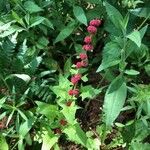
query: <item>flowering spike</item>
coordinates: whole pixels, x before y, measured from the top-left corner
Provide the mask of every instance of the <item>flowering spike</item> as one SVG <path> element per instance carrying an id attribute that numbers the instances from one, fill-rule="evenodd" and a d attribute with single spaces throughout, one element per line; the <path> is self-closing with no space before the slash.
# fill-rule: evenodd
<path id="1" fill-rule="evenodd" d="M 97 32 L 97 28 L 94 26 L 88 26 L 87 29 L 88 32 L 92 34 L 95 34 Z"/>
<path id="2" fill-rule="evenodd" d="M 80 53 L 80 55 L 79 55 L 81 60 L 84 60 L 88 58 L 87 56 L 88 55 L 84 53 Z"/>
<path id="3" fill-rule="evenodd" d="M 93 19 L 95 20 L 91 20 L 89 24 L 91 25 L 89 26 L 93 26 L 97 27 L 101 25 L 102 21 L 98 19 Z"/>

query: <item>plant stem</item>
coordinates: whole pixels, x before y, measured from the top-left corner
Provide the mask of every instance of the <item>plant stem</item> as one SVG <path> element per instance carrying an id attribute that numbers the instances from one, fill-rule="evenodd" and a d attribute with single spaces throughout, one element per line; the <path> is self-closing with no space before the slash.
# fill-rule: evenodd
<path id="1" fill-rule="evenodd" d="M 143 26 L 150 16 L 150 13 L 144 20 L 141 24 L 137 29 L 137 30 L 141 30 L 139 29 Z"/>

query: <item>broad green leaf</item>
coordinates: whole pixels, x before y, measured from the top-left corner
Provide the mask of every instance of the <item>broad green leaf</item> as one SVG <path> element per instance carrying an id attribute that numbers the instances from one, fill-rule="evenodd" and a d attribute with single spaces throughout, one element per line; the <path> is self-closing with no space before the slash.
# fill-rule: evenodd
<path id="1" fill-rule="evenodd" d="M 51 21 L 49 19 L 45 18 L 45 19 L 42 24 L 43 24 L 52 29 L 54 29 L 53 25 Z"/>
<path id="2" fill-rule="evenodd" d="M 130 9 L 130 12 L 135 15 L 141 17 L 148 18 L 146 17 L 150 18 L 150 8 L 146 7 L 148 8 L 143 8 L 145 7 L 142 8 Z"/>
<path id="3" fill-rule="evenodd" d="M 54 136 L 50 136 L 49 133 L 47 133 L 42 136 L 43 141 L 41 150 L 50 150 L 58 141 L 58 137 L 53 135 Z"/>
<path id="4" fill-rule="evenodd" d="M 87 19 L 85 15 L 85 13 L 82 7 L 78 6 L 74 6 L 73 8 L 73 12 L 78 21 L 86 25 L 87 25 Z"/>
<path id="5" fill-rule="evenodd" d="M 66 128 L 65 128 L 63 132 L 69 137 L 69 140 L 74 141 L 76 143 L 80 144 L 84 146 L 86 146 L 87 140 L 86 134 L 84 132 L 81 128 L 79 124 L 76 124 L 72 126 L 71 125 Z"/>
<path id="6" fill-rule="evenodd" d="M 0 135 L 0 150 L 9 150 L 9 148 L 5 138 L 1 133 Z"/>
<path id="7" fill-rule="evenodd" d="M 104 102 L 103 110 L 104 112 L 104 121 L 107 127 L 110 127 L 118 116 L 125 102 L 126 97 L 127 93 L 127 88 L 125 83 L 124 82 L 121 86 L 120 85 L 118 89 L 110 93 L 110 89 L 112 89 L 112 87 L 115 83 L 116 85 L 117 80 L 114 80 L 110 85 L 105 95 Z M 119 82 L 118 84 L 120 84 Z"/>
<path id="8" fill-rule="evenodd" d="M 117 43 L 112 41 L 112 42 L 107 43 L 104 48 L 102 55 L 102 62 L 98 69 L 97 68 L 97 72 L 99 72 L 108 68 L 109 67 L 119 64 L 121 60 L 120 61 L 120 56 L 121 48 Z"/>
<path id="9" fill-rule="evenodd" d="M 32 17 L 30 20 L 30 27 L 33 27 L 38 25 L 42 23 L 45 19 L 44 17 L 40 16 L 34 16 L 36 17 Z"/>
<path id="10" fill-rule="evenodd" d="M 123 83 L 124 82 L 123 77 L 124 76 L 120 75 L 116 77 L 111 84 L 111 86 L 109 90 L 109 93 L 108 94 L 113 92 L 120 88 L 120 87 Z"/>
<path id="11" fill-rule="evenodd" d="M 36 4 L 32 1 L 26 1 L 24 4 L 24 8 L 31 13 L 34 13 L 42 11 L 44 9 L 42 9 Z"/>
<path id="12" fill-rule="evenodd" d="M 145 26 L 141 29 L 140 29 L 139 33 L 140 31 L 141 38 L 141 40 L 144 36 L 147 30 L 148 26 L 147 24 L 146 26 Z"/>
<path id="13" fill-rule="evenodd" d="M 54 42 L 54 44 L 60 41 L 62 41 L 68 37 L 73 31 L 75 28 L 75 22 L 73 22 L 67 26 L 59 33 Z"/>
<path id="14" fill-rule="evenodd" d="M 125 70 L 125 73 L 129 75 L 136 75 L 140 74 L 140 72 L 132 69 L 128 70 Z"/>
<path id="15" fill-rule="evenodd" d="M 106 11 L 110 19 L 115 26 L 120 29 L 122 27 L 120 26 L 121 24 L 119 23 L 123 22 L 123 18 L 120 12 L 114 7 L 107 2 L 104 2 L 106 9 Z"/>
<path id="16" fill-rule="evenodd" d="M 5 80 L 15 77 L 19 78 L 26 82 L 27 84 L 31 79 L 31 77 L 29 75 L 25 74 L 13 74 L 9 75 L 9 76 L 5 78 Z"/>
<path id="17" fill-rule="evenodd" d="M 37 112 L 41 114 L 46 116 L 47 118 L 51 119 L 55 118 L 58 114 L 58 107 L 55 105 L 48 104 L 43 102 L 37 101 L 36 102 L 37 106 L 38 104 L 37 111 Z"/>
<path id="18" fill-rule="evenodd" d="M 127 36 L 127 38 L 128 38 L 132 41 L 139 47 L 141 46 L 141 36 L 139 31 L 136 30 L 134 31 Z"/>
<path id="19" fill-rule="evenodd" d="M 34 118 L 29 118 L 28 120 L 21 124 L 20 123 L 19 134 L 21 137 L 22 138 L 24 138 L 28 132 L 29 132 L 32 127 L 35 120 Z"/>
<path id="20" fill-rule="evenodd" d="M 72 125 L 76 123 L 76 116 L 75 118 L 76 112 L 79 107 L 76 106 L 74 102 L 73 101 L 70 107 L 69 107 L 65 105 L 61 105 L 63 109 L 61 111 L 62 113 L 65 117 L 68 123 L 72 124 Z"/>
<path id="21" fill-rule="evenodd" d="M 18 23 L 22 25 L 24 28 L 25 26 L 25 25 L 22 18 L 14 11 L 12 11 L 12 15 Z"/>

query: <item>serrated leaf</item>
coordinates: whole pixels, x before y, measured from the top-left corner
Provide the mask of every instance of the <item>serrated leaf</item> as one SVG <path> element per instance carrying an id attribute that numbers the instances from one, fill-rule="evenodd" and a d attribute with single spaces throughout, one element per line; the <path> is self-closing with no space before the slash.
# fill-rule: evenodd
<path id="1" fill-rule="evenodd" d="M 107 2 L 104 2 L 106 9 L 108 15 L 113 24 L 118 28 L 121 29 L 121 25 L 120 27 L 121 24 L 119 23 L 123 22 L 123 18 L 120 12 L 114 7 Z"/>
<path id="2" fill-rule="evenodd" d="M 132 41 L 139 47 L 141 46 L 141 36 L 139 31 L 136 30 L 134 31 L 127 36 L 127 38 L 128 38 Z"/>
<path id="3" fill-rule="evenodd" d="M 26 1 L 24 4 L 24 8 L 31 13 L 34 13 L 42 11 L 44 9 L 41 8 L 36 4 L 32 1 Z"/>
<path id="4" fill-rule="evenodd" d="M 41 150 L 49 150 L 57 143 L 59 138 L 56 136 L 50 136 L 49 133 L 47 133 L 42 136 L 43 141 Z"/>
<path id="5" fill-rule="evenodd" d="M 114 86 L 114 82 L 117 82 L 118 81 L 114 80 L 115 81 L 111 83 L 105 95 L 104 102 L 103 110 L 104 112 L 104 121 L 107 127 L 110 127 L 113 123 L 114 121 L 118 116 L 125 102 L 126 97 L 127 93 L 127 88 L 125 83 L 124 82 L 121 86 L 120 85 L 118 89 L 114 91 L 114 90 L 112 90 L 113 92 L 110 93 L 110 90 L 113 84 Z"/>
<path id="6" fill-rule="evenodd" d="M 86 86 L 82 86 L 80 89 L 81 93 L 80 95 L 82 98 L 83 101 L 85 98 L 93 98 L 102 91 L 100 90 L 102 89 L 96 89 L 94 88 L 90 85 Z"/>
<path id="7" fill-rule="evenodd" d="M 59 84 L 60 85 L 51 87 L 51 90 L 56 94 L 57 98 L 60 98 L 61 100 L 65 100 L 71 97 L 68 95 L 68 91 L 70 90 L 71 83 L 68 79 L 61 75 L 59 77 Z"/>
<path id="8" fill-rule="evenodd" d="M 87 140 L 86 134 L 84 132 L 79 125 L 80 124 L 76 124 L 72 126 L 71 125 L 66 128 L 65 128 L 63 132 L 69 137 L 69 140 L 74 141 L 76 143 L 78 143 L 84 146 L 86 146 Z"/>
<path id="9" fill-rule="evenodd" d="M 73 126 L 76 122 L 76 117 L 75 119 L 76 112 L 79 107 L 76 106 L 74 102 L 73 101 L 70 107 L 69 107 L 65 105 L 61 105 L 63 109 L 61 111 L 62 113 L 65 117 L 68 123 L 72 124 Z"/>
<path id="10" fill-rule="evenodd" d="M 74 6 L 73 8 L 73 12 L 78 21 L 86 25 L 87 25 L 87 19 L 85 15 L 85 13 L 82 7 L 78 6 Z"/>

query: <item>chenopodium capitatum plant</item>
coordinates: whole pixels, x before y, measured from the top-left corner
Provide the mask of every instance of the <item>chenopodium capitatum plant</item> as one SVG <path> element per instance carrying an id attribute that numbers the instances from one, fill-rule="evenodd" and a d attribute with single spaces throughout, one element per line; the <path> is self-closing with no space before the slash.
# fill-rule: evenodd
<path id="1" fill-rule="evenodd" d="M 69 140 L 81 145 L 89 149 L 98 150 L 100 145 L 100 143 L 99 139 L 94 139 L 92 138 L 92 134 L 85 133 L 82 129 L 79 122 L 77 121 L 76 116 L 76 110 L 80 108 L 76 103 L 80 96 L 83 100 L 87 98 L 92 98 L 97 95 L 100 91 L 99 89 L 95 89 L 90 85 L 86 86 L 82 86 L 80 83 L 83 81 L 87 81 L 87 78 L 85 74 L 84 76 L 85 70 L 89 65 L 88 58 L 88 53 L 92 53 L 94 49 L 93 38 L 96 34 L 99 26 L 101 25 L 102 21 L 98 19 L 93 19 L 95 20 L 91 20 L 87 28 L 88 35 L 84 38 L 84 43 L 82 48 L 82 52 L 77 55 L 77 63 L 73 64 L 70 70 L 71 74 L 71 77 L 66 77 L 61 74 L 59 77 L 59 84 L 56 86 L 51 87 L 51 90 L 55 93 L 57 101 L 58 106 L 56 111 L 57 115 L 57 118 L 52 121 L 50 126 L 51 130 L 52 131 L 46 131 L 46 129 L 44 129 L 43 142 L 43 150 L 46 150 L 45 146 L 46 144 L 48 148 L 55 147 L 59 138 L 63 133 L 67 135 L 68 139 Z M 48 144 L 46 141 L 53 142 Z"/>

